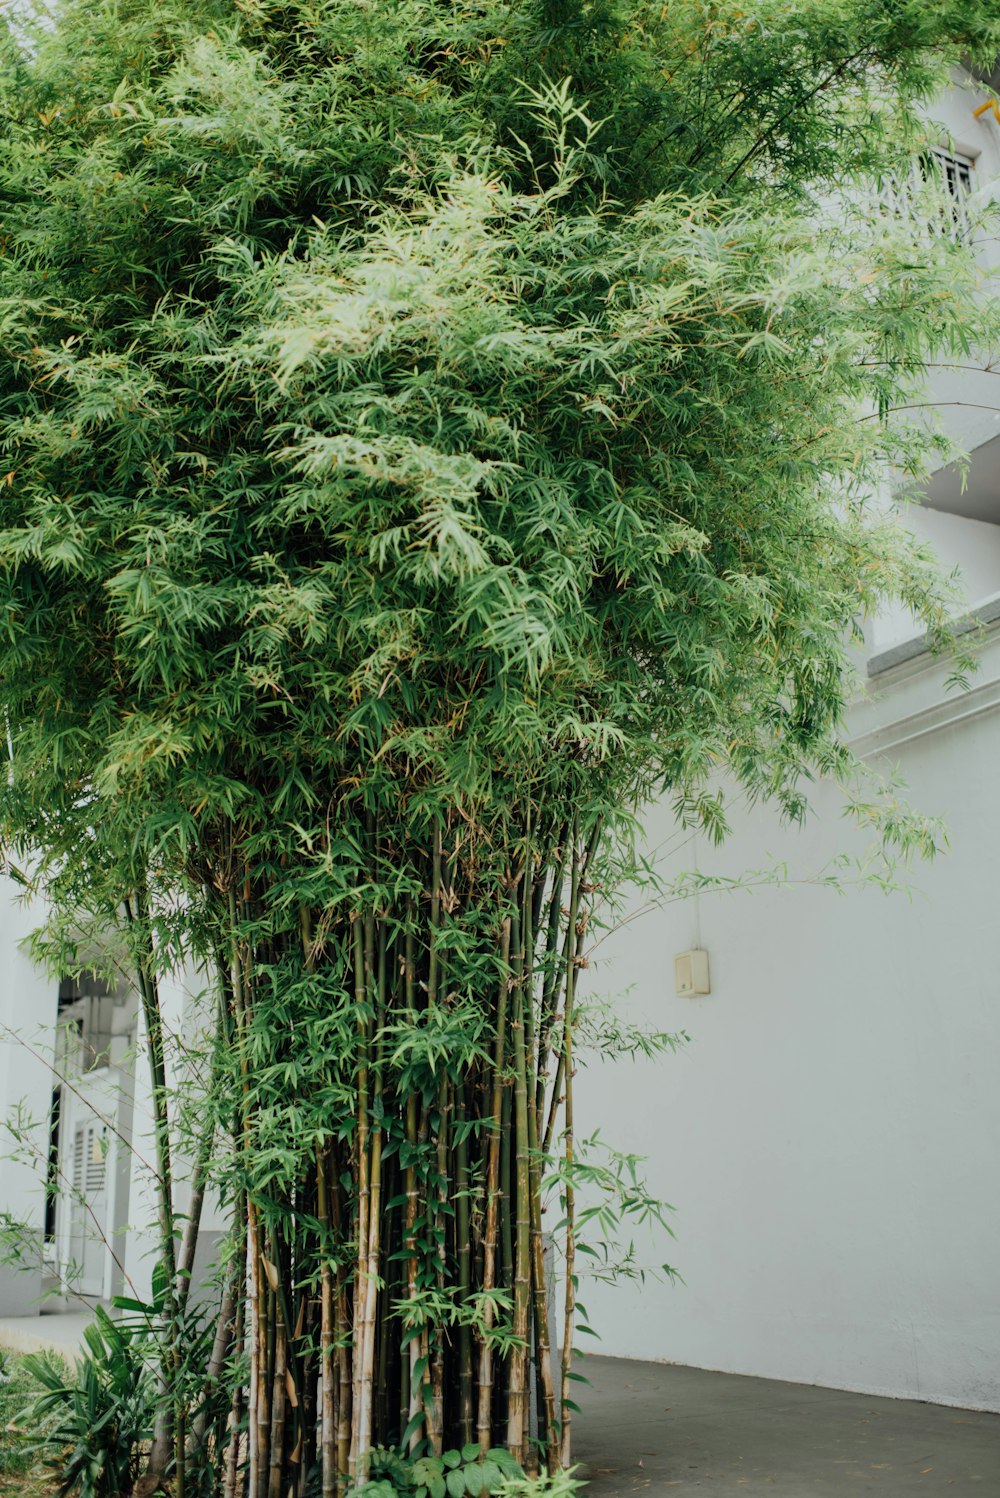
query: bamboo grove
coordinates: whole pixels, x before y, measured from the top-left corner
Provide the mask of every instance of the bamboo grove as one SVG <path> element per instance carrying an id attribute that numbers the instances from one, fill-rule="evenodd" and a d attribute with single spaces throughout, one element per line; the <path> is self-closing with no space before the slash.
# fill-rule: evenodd
<path id="1" fill-rule="evenodd" d="M 34 18 L 27 4 L 3 13 L 0 179 L 0 684 L 9 761 L 0 792 L 0 844 L 9 868 L 48 902 L 35 951 L 61 974 L 106 960 L 139 991 L 151 1088 L 159 1244 L 144 1345 L 155 1374 L 155 1422 L 141 1453 L 142 1490 L 248 1498 L 470 1494 L 565 1482 L 572 1460 L 574 1344 L 586 1260 L 619 1219 L 657 1219 L 628 1155 L 600 1175 L 573 1106 L 591 931 L 655 873 L 634 850 L 643 807 L 665 795 L 682 826 L 725 836 L 727 785 L 799 819 L 813 780 L 833 777 L 889 846 L 927 849 L 928 827 L 864 777 L 839 737 L 857 631 L 880 602 L 895 597 L 941 642 L 950 601 L 931 564 L 876 494 L 953 451 L 922 413 L 928 366 L 975 360 L 999 327 L 974 233 L 941 233 L 940 184 L 909 169 L 930 138 L 923 108 L 955 67 L 1000 51 L 993 0 L 761 0 L 704 4 L 355 0 L 66 0 Z M 228 1221 L 209 1302 L 190 1294 L 204 1204 Z M 179 969 L 201 975 L 194 1038 L 170 1030 L 160 990 Z M 912 215 L 877 196 L 885 175 L 915 183 Z"/>
<path id="2" fill-rule="evenodd" d="M 301 906 L 299 925 L 266 936 L 267 952 L 255 951 L 252 877 L 231 893 L 233 942 L 227 1008 L 237 1050 L 252 1053 L 254 1028 L 272 1023 L 268 987 L 283 947 L 285 982 L 292 959 L 300 974 L 281 1010 L 289 1041 L 283 1055 L 268 1038 L 268 1064 L 279 1071 L 323 1019 L 343 1027 L 338 1068 L 318 1082 L 334 1091 L 337 1128 L 315 1139 L 309 1168 L 289 1181 L 284 1172 L 250 1203 L 248 1313 L 251 1491 L 270 1491 L 276 1474 L 322 1467 L 323 1492 L 333 1492 L 344 1476 L 362 1477 L 371 1446 L 477 1446 L 485 1463 L 501 1447 L 527 1468 L 539 1457 L 529 1442 L 529 1407 L 534 1403 L 543 1464 L 554 1472 L 569 1458 L 574 1286 L 572 1048 L 574 999 L 592 887 L 587 872 L 599 828 L 583 833 L 578 818 L 556 825 L 524 815 L 520 828 L 505 825 L 500 862 L 464 822 L 438 828 L 423 849 L 404 848 L 372 815 L 357 831 L 370 893 L 361 909 L 324 929 L 323 913 Z M 567 1279 L 560 1354 L 550 1342 L 549 1280 L 543 1231 L 542 1170 L 556 1142 L 562 1159 Z M 253 1100 L 240 1121 L 252 1154 L 246 1178 L 255 1179 L 265 1149 Z M 288 1082 L 272 1108 L 288 1111 Z M 557 1103 L 562 1099 L 566 1118 L 556 1138 Z"/>

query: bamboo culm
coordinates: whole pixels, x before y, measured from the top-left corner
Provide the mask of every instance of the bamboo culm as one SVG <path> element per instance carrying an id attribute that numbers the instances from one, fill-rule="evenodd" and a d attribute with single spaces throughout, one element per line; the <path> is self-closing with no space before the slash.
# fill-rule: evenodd
<path id="1" fill-rule="evenodd" d="M 260 1131 L 267 1126 L 255 1073 L 262 1046 L 295 1057 L 295 1024 L 267 1033 L 276 934 L 254 935 L 259 898 L 243 856 L 233 856 L 234 877 L 224 905 L 222 1054 L 234 1065 L 237 1157 L 244 1161 L 245 1193 L 237 1198 L 246 1277 L 223 1306 L 217 1348 L 246 1343 L 246 1455 L 241 1458 L 242 1393 L 219 1426 L 225 1446 L 224 1498 L 300 1498 L 314 1461 L 321 1498 L 339 1498 L 368 1479 L 373 1451 L 396 1445 L 411 1457 L 476 1445 L 482 1460 L 502 1446 L 523 1469 L 556 1472 L 571 1461 L 568 1398 L 574 1304 L 572 1038 L 585 909 L 585 873 L 594 840 L 566 819 L 526 843 L 526 854 L 483 894 L 440 825 L 419 860 L 420 884 L 394 899 L 357 907 L 339 927 L 303 902 L 282 942 L 300 952 L 304 994 L 320 989 L 344 1036 L 343 1060 L 325 1060 L 327 1085 L 342 1101 L 287 1188 L 256 1187 L 253 1166 Z M 557 1376 L 549 1339 L 544 1180 L 561 1108 L 566 1113 L 560 1146 L 569 1231 L 562 1362 Z M 479 972 L 490 979 L 480 1002 L 460 974 L 467 955 L 456 911 L 481 899 Z M 368 820 L 363 836 L 371 864 L 398 856 Z M 479 1038 L 458 1051 L 450 1038 L 459 1012 L 467 1026 L 477 1001 Z M 186 1447 L 193 1457 L 207 1436 L 204 1412 L 198 1408 Z M 538 1436 L 528 1430 L 533 1382 L 538 1388 Z"/>

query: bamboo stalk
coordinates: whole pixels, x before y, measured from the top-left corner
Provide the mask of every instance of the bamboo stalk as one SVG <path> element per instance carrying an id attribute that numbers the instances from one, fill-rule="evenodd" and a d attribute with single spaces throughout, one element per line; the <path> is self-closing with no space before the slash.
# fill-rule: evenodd
<path id="1" fill-rule="evenodd" d="M 435 1225 L 437 1232 L 435 1275 L 439 1294 L 443 1299 L 446 1279 L 446 1242 L 444 1209 L 447 1199 L 448 1171 L 448 1123 L 450 1107 L 450 1088 L 446 1078 L 439 1087 L 438 1102 L 439 1129 L 436 1154 L 437 1158 L 437 1175 Z M 429 1414 L 429 1434 L 433 1453 L 440 1456 L 444 1448 L 445 1347 L 443 1327 L 437 1326 L 435 1334 L 431 1363 L 431 1379 L 432 1399 Z"/>
<path id="2" fill-rule="evenodd" d="M 472 1280 L 472 1257 L 469 1186 L 468 1141 L 464 1081 L 457 1084 L 456 1097 L 457 1117 L 455 1150 L 456 1164 L 456 1238 L 459 1303 L 464 1308 L 469 1303 Z M 459 1323 L 458 1384 L 458 1419 L 460 1445 L 471 1444 L 473 1437 L 473 1391 L 472 1332 L 468 1322 L 463 1320 Z"/>
<path id="3" fill-rule="evenodd" d="M 405 1239 L 407 1251 L 407 1296 L 412 1308 L 416 1301 L 418 1266 L 415 1233 L 418 1203 L 415 1159 L 417 1151 L 417 1099 L 412 1093 L 406 1101 L 406 1140 L 408 1151 L 408 1163 L 404 1171 L 404 1186 L 406 1198 L 405 1215 Z M 406 1426 L 414 1421 L 422 1408 L 421 1380 L 418 1367 L 420 1354 L 419 1339 L 415 1326 L 411 1326 L 407 1350 L 408 1407 L 406 1413 Z M 419 1439 L 416 1429 L 412 1429 L 408 1442 L 411 1452 L 415 1450 Z"/>
<path id="4" fill-rule="evenodd" d="M 572 1412 L 570 1406 L 576 1291 L 575 1263 L 576 1251 L 575 1223 L 573 1074 L 573 1038 L 576 977 L 579 963 L 578 943 L 582 942 L 586 921 L 580 921 L 575 929 L 571 927 L 567 934 L 575 938 L 565 977 L 565 1008 L 561 1065 L 564 1082 L 565 1236 L 565 1277 L 564 1329 L 562 1353 L 560 1411 L 561 1445 L 560 1459 L 563 1467 L 570 1466 Z M 586 853 L 574 866 L 571 909 L 578 909 L 583 872 L 596 846 L 599 829 L 595 829 Z"/>
<path id="5" fill-rule="evenodd" d="M 352 1400 L 355 1417 L 352 1422 L 349 1472 L 352 1479 L 357 1478 L 360 1428 L 364 1419 L 363 1356 L 359 1340 L 364 1319 L 367 1277 L 370 1199 L 370 1163 L 368 1145 L 369 1108 L 368 1101 L 368 1029 L 366 1012 L 364 924 L 360 917 L 354 917 L 353 929 L 354 990 L 359 1052 L 355 1148 L 357 1188 L 357 1240 L 353 1322 L 355 1338 Z"/>
<path id="6" fill-rule="evenodd" d="M 524 954 L 521 931 L 522 923 L 517 920 L 514 941 L 514 1002 L 511 1030 L 514 1058 L 515 1185 L 516 1215 L 514 1283 L 513 1347 L 510 1360 L 507 1437 L 508 1448 L 523 1466 L 526 1459 L 528 1408 L 528 1352 L 530 1309 L 530 1221 L 529 1150 L 525 1019 Z M 525 899 L 525 913 L 530 921 L 530 906 Z M 525 874 L 525 885 L 531 883 Z"/>
<path id="7" fill-rule="evenodd" d="M 134 950 L 135 969 L 146 1032 L 146 1046 L 150 1080 L 157 1165 L 156 1181 L 159 1246 L 165 1281 L 162 1333 L 163 1342 L 157 1377 L 157 1401 L 152 1444 L 147 1460 L 145 1484 L 153 1488 L 164 1480 L 172 1449 L 178 1467 L 178 1498 L 184 1498 L 183 1427 L 178 1435 L 179 1400 L 172 1396 L 172 1387 L 176 1387 L 180 1356 L 173 1225 L 173 1181 L 163 1025 L 156 979 L 152 942 L 143 893 L 135 891 L 135 912 L 128 898 L 123 902 Z"/>
<path id="8" fill-rule="evenodd" d="M 323 1244 L 321 1274 L 320 1382 L 321 1386 L 321 1498 L 335 1498 L 338 1477 L 335 1396 L 333 1358 L 335 1334 L 334 1319 L 334 1288 L 329 1241 Z M 316 1151 L 317 1209 L 320 1222 L 328 1239 L 331 1229 L 331 1213 L 329 1204 L 327 1158 L 325 1151 Z"/>
<path id="9" fill-rule="evenodd" d="M 278 1270 L 274 1270 L 272 1292 L 275 1302 L 275 1316 L 271 1411 L 271 1421 L 269 1435 L 269 1467 L 268 1498 L 281 1498 L 285 1449 L 287 1349 L 287 1332 L 278 1291 Z"/>
<path id="10" fill-rule="evenodd" d="M 492 1075 L 492 1090 L 490 1114 L 491 1130 L 488 1147 L 486 1224 L 484 1234 L 483 1292 L 484 1297 L 480 1343 L 477 1429 L 481 1453 L 485 1456 L 492 1443 L 493 1351 L 490 1336 L 495 1318 L 495 1306 L 490 1296 L 496 1287 L 496 1259 L 500 1157 L 500 1132 L 509 981 L 511 923 L 509 916 L 503 920 L 500 938 L 500 980 L 497 1007 L 496 1036 Z"/>
<path id="11" fill-rule="evenodd" d="M 573 850 L 576 827 L 575 821 L 555 858 L 544 947 L 546 957 L 539 1010 L 538 1035 L 538 1056 L 535 1075 L 535 1108 L 540 1118 L 544 1106 L 548 1057 L 565 962 L 552 960 L 559 952 L 562 915 L 562 899 L 568 863 L 572 868 L 574 856 Z M 570 924 L 574 920 L 570 911 Z"/>
<path id="12" fill-rule="evenodd" d="M 349 1299 L 342 1265 L 338 1261 L 336 1273 L 336 1319 L 335 1334 L 338 1368 L 336 1421 L 337 1427 L 337 1492 L 340 1496 L 346 1489 L 349 1473 L 352 1424 L 352 1404 L 353 1382 L 351 1361 L 351 1332 Z M 328 1180 L 328 1195 L 335 1234 L 340 1241 L 343 1234 L 342 1212 L 339 1181 Z"/>
<path id="13" fill-rule="evenodd" d="M 248 1438 L 249 1491 L 250 1498 L 258 1498 L 260 1451 L 257 1430 L 262 1393 L 259 1246 L 255 1207 L 248 1196 L 247 1207 L 247 1256 L 248 1262 L 247 1283 L 247 1297 L 250 1310 L 250 1370 L 248 1415 L 249 1419 Z"/>
<path id="14" fill-rule="evenodd" d="M 258 1498 L 266 1498 L 269 1483 L 270 1463 L 271 1409 L 274 1396 L 274 1375 L 276 1348 L 276 1298 L 265 1271 L 260 1284 L 262 1313 L 261 1322 L 261 1367 L 262 1371 L 257 1411 L 258 1459 Z M 265 1269 L 265 1257 L 262 1250 L 260 1254 L 260 1268 Z"/>
<path id="15" fill-rule="evenodd" d="M 405 1211 L 405 1245 L 407 1249 L 407 1297 L 412 1308 L 418 1297 L 418 1278 L 419 1268 L 415 1230 L 418 1208 L 418 1185 L 416 1163 L 419 1142 L 426 1138 L 426 1115 L 415 1095 L 411 1093 L 406 1100 L 406 1136 L 408 1163 L 404 1171 Z M 410 1427 L 408 1446 L 411 1453 L 415 1452 L 420 1439 L 417 1427 L 418 1416 L 424 1414 L 423 1383 L 420 1367 L 423 1352 L 422 1337 L 411 1320 L 406 1350 L 408 1398 L 404 1428 Z M 415 922 L 416 918 L 416 905 L 411 895 L 407 902 L 407 917 L 404 941 L 404 1002 L 411 1024 L 415 1018 L 417 991 Z"/>
<path id="16" fill-rule="evenodd" d="M 433 1007 L 437 999 L 438 988 L 439 956 L 437 937 L 440 923 L 441 903 L 442 852 L 440 830 L 435 833 L 432 860 L 429 931 L 427 993 L 429 1007 Z"/>
<path id="17" fill-rule="evenodd" d="M 212 1395 L 222 1376 L 227 1356 L 236 1339 L 236 1331 L 242 1300 L 239 1290 L 242 1277 L 237 1256 L 228 1270 L 221 1299 L 212 1349 L 206 1369 L 200 1404 L 191 1426 L 188 1441 L 188 1453 L 193 1455 L 202 1451 L 206 1440 Z M 244 1208 L 239 1196 L 233 1216 L 241 1245 L 244 1223 Z"/>
<path id="18" fill-rule="evenodd" d="M 539 1421 L 544 1427 L 547 1471 L 553 1476 L 560 1467 L 560 1450 L 548 1315 L 548 1294 L 542 1222 L 542 1158 L 539 1139 L 540 1105 L 536 1105 L 536 1092 L 529 1086 L 527 1114 L 529 1169 L 530 1248 L 533 1301 L 535 1350 L 539 1391 L 538 1405 Z M 529 988 L 528 1014 L 533 1010 L 530 994 L 532 975 L 529 971 L 525 980 Z M 558 891 L 561 896 L 562 875 L 558 875 Z M 558 944 L 558 927 L 553 942 L 554 946 Z M 530 1068 L 530 1047 L 526 1044 Z"/>
<path id="19" fill-rule="evenodd" d="M 385 1268 L 383 1277 L 385 1282 L 381 1299 L 381 1311 L 376 1324 L 377 1339 L 374 1424 L 380 1440 L 390 1428 L 390 1375 L 392 1352 L 390 1334 L 395 1325 L 390 1316 L 395 1279 L 394 1271 L 399 1268 L 393 1248 L 395 1233 L 395 1211 L 389 1207 L 395 1196 L 396 1179 L 393 1156 L 384 1162 L 383 1196 L 386 1200 L 382 1237 L 382 1249 Z"/>
<path id="20" fill-rule="evenodd" d="M 239 1381 L 234 1385 L 227 1427 L 228 1437 L 224 1461 L 224 1471 L 222 1498 L 238 1498 L 237 1488 L 240 1466 L 239 1459 L 241 1440 L 243 1385 Z M 233 1336 L 233 1346 L 237 1351 L 241 1347 L 244 1337 L 245 1300 L 241 1297 L 237 1302 L 236 1317 Z"/>
<path id="21" fill-rule="evenodd" d="M 562 1092 L 566 1065 L 565 1038 L 565 1016 L 572 1016 L 575 999 L 575 975 L 582 962 L 587 919 L 580 919 L 580 903 L 584 875 L 596 851 L 603 825 L 598 821 L 583 854 L 574 860 L 571 882 L 571 894 L 562 964 L 566 991 L 564 1013 L 563 1039 L 552 1089 L 548 1119 L 542 1142 L 543 1155 L 549 1153 Z"/>
<path id="22" fill-rule="evenodd" d="M 291 1498 L 305 1498 L 307 1485 L 320 1457 L 318 1387 L 315 1333 L 319 1305 L 312 1291 L 312 1282 L 308 1281 L 301 1286 L 292 1343 L 297 1349 L 300 1366 L 300 1380 L 298 1388 L 299 1408 L 295 1410 L 295 1442 L 290 1460 L 295 1467 L 294 1488 Z M 296 1263 L 296 1280 L 300 1274 L 307 1274 L 311 1265 Z M 315 1246 L 322 1252 L 323 1244 L 321 1239 Z M 309 1205 L 316 1205 L 315 1192 Z"/>
<path id="23" fill-rule="evenodd" d="M 208 1173 L 214 1141 L 216 1120 L 213 1113 L 209 1112 L 202 1129 L 197 1149 L 184 1231 L 177 1257 L 175 1294 L 178 1312 L 182 1315 L 188 1301 L 204 1205 Z M 218 1068 L 214 1060 L 209 1085 L 210 1093 L 215 1092 L 214 1084 Z M 219 1045 L 219 1035 L 215 1040 L 216 1052 Z"/>
<path id="24" fill-rule="evenodd" d="M 568 1021 L 565 1036 L 565 1052 L 566 1062 L 564 1143 L 566 1171 L 565 1198 L 565 1277 L 564 1329 L 562 1353 L 560 1410 L 561 1440 L 560 1460 L 563 1468 L 571 1464 L 571 1432 L 572 1412 L 570 1405 L 576 1291 L 575 1272 L 575 1192 L 573 1183 L 574 1141 L 572 1049 L 572 1023 Z"/>
<path id="25" fill-rule="evenodd" d="M 548 1319 L 548 1294 L 542 1225 L 541 1180 L 540 1163 L 537 1158 L 537 1145 L 532 1145 L 532 1162 L 530 1176 L 531 1250 L 535 1346 L 539 1387 L 539 1418 L 544 1427 L 548 1472 L 553 1476 L 560 1466 L 560 1446 Z"/>
<path id="26" fill-rule="evenodd" d="M 439 991 L 443 976 L 443 963 L 438 949 L 442 915 L 442 878 L 443 856 L 441 831 L 439 824 L 435 829 L 432 852 L 427 985 L 427 1004 L 430 1011 L 439 1003 Z M 443 1294 L 446 1268 L 442 1201 L 447 1179 L 447 1133 L 448 1085 L 445 1077 L 438 1088 L 438 1135 L 436 1145 L 437 1183 L 434 1206 L 427 1204 L 437 1238 L 436 1262 L 434 1270 L 439 1295 Z M 431 1398 L 427 1413 L 427 1432 L 433 1452 L 438 1456 L 443 1452 L 444 1396 L 444 1350 L 443 1329 L 439 1326 L 434 1329 L 432 1346 L 428 1327 L 428 1350 L 430 1357 L 430 1378 Z"/>
<path id="27" fill-rule="evenodd" d="M 512 1104 L 511 1088 L 505 1076 L 503 1084 L 501 1112 L 501 1151 L 498 1199 L 500 1219 L 500 1266 L 498 1281 L 503 1290 L 510 1291 L 513 1285 L 514 1263 L 514 1231 L 512 1217 L 512 1171 L 513 1157 L 511 1124 Z"/>
<path id="28" fill-rule="evenodd" d="M 410 1442 L 404 1442 L 404 1436 L 410 1417 L 410 1363 L 409 1346 L 405 1340 L 405 1331 L 400 1346 L 399 1383 L 399 1440 L 401 1446 L 405 1444 L 410 1451 L 415 1443 L 415 1439 L 411 1438 Z"/>
<path id="29" fill-rule="evenodd" d="M 383 1133 L 381 1123 L 382 1084 L 379 1039 L 376 1044 L 374 1076 L 374 1116 L 370 1131 L 371 1149 L 369 1188 L 368 1234 L 365 1249 L 363 1291 L 359 1297 L 362 1307 L 359 1348 L 356 1355 L 361 1365 L 356 1377 L 359 1393 L 359 1406 L 356 1411 L 355 1481 L 361 1486 L 367 1478 L 369 1454 L 372 1444 L 374 1355 L 379 1274 L 381 1214 L 382 1154 Z M 383 928 L 378 980 L 377 1033 L 381 1034 L 385 1012 L 385 956 Z M 365 974 L 370 983 L 373 953 L 373 921 L 366 922 Z"/>
<path id="30" fill-rule="evenodd" d="M 265 1372 L 261 1359 L 262 1338 L 260 1282 L 261 1246 L 256 1206 L 249 1188 L 245 1200 L 247 1241 L 247 1299 L 250 1315 L 249 1337 L 250 1365 L 248 1400 L 248 1487 L 250 1498 L 260 1498 L 262 1478 L 259 1432 L 262 1402 L 266 1402 Z M 246 976 L 249 955 L 241 948 L 238 933 L 238 913 L 235 887 L 231 883 L 228 895 L 228 918 L 231 947 L 231 988 L 242 1090 L 242 1116 L 241 1143 L 248 1170 L 252 1149 L 252 1127 L 249 1099 L 250 1094 L 248 1040 L 250 1017 L 250 999 Z"/>
<path id="31" fill-rule="evenodd" d="M 373 1425 L 381 1441 L 388 1428 L 388 1412 L 390 1405 L 388 1386 L 390 1350 L 389 1338 L 392 1283 L 397 1261 L 392 1257 L 395 1209 L 396 1155 L 391 1153 L 387 1160 L 383 1146 L 381 1162 L 379 1227 L 381 1242 L 377 1245 L 380 1256 L 375 1265 L 379 1280 L 380 1300 L 372 1331 L 375 1390 Z M 389 923 L 393 913 L 390 909 L 380 919 L 378 934 L 378 969 L 377 990 L 379 997 L 376 1049 L 376 1077 L 378 1093 L 376 1115 L 380 1123 L 386 1109 L 385 1096 L 385 1033 L 396 987 L 395 975 L 391 976 Z"/>

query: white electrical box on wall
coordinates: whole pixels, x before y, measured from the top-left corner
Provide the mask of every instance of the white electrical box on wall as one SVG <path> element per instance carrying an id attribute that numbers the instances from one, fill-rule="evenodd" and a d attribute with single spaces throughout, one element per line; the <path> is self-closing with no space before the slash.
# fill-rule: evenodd
<path id="1" fill-rule="evenodd" d="M 701 949 L 692 949 L 675 955 L 674 961 L 675 991 L 678 996 L 690 996 L 707 995 L 711 993 L 708 951 Z"/>

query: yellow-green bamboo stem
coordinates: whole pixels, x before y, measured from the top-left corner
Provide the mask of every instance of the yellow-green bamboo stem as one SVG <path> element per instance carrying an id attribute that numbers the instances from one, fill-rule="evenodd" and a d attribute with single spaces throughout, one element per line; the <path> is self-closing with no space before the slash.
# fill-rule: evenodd
<path id="1" fill-rule="evenodd" d="M 418 1143 L 418 1099 L 411 1092 L 406 1101 L 406 1137 L 408 1152 L 408 1163 L 404 1170 L 405 1214 L 404 1239 L 406 1250 L 407 1296 L 412 1308 L 417 1298 L 418 1257 L 416 1249 L 415 1228 L 418 1206 L 418 1189 L 415 1163 Z M 411 1323 L 405 1354 L 407 1364 L 408 1402 L 404 1427 L 410 1426 L 409 1451 L 415 1451 L 420 1439 L 417 1418 L 423 1410 L 422 1381 L 419 1370 L 421 1352 L 419 1336 Z M 415 903 L 411 897 L 407 903 L 407 916 L 404 940 L 404 997 L 407 1015 L 411 1023 L 415 1020 L 417 990 L 415 936 L 414 930 L 416 915 Z"/>
<path id="2" fill-rule="evenodd" d="M 566 1064 L 565 1031 L 567 1021 L 572 1017 L 575 1000 L 575 977 L 584 960 L 583 956 L 587 921 L 586 912 L 581 915 L 580 904 L 585 874 L 595 854 L 604 825 L 598 822 L 592 832 L 589 841 L 579 857 L 575 854 L 571 880 L 571 893 L 562 963 L 565 991 L 563 1038 L 551 1094 L 548 1118 L 542 1142 L 542 1153 L 547 1155 L 551 1147 L 558 1110 L 562 1098 Z M 574 840 L 577 834 L 574 826 Z"/>
<path id="3" fill-rule="evenodd" d="M 237 1498 L 237 1489 L 240 1464 L 243 1388 L 242 1383 L 237 1382 L 233 1390 L 227 1426 L 227 1439 L 224 1461 L 224 1472 L 222 1488 L 222 1498 Z M 245 1298 L 240 1297 L 237 1301 L 236 1317 L 232 1344 L 235 1352 L 239 1353 L 244 1337 Z M 234 1276 L 239 1273 L 234 1264 Z"/>
<path id="4" fill-rule="evenodd" d="M 460 1306 L 466 1307 L 470 1298 L 472 1278 L 472 1254 L 469 1191 L 468 1140 L 464 1082 L 459 1081 L 456 1091 L 456 1228 L 457 1274 Z M 458 1389 L 458 1421 L 460 1442 L 463 1446 L 473 1441 L 473 1396 L 472 1335 L 470 1326 L 464 1321 L 459 1324 Z"/>
<path id="5" fill-rule="evenodd" d="M 491 1125 L 488 1146 L 486 1222 L 484 1232 L 483 1289 L 485 1293 L 480 1341 L 477 1430 L 481 1453 L 485 1456 L 492 1442 L 493 1347 L 490 1339 L 495 1317 L 493 1302 L 488 1296 L 496 1287 L 496 1259 L 500 1162 L 500 1135 L 509 981 L 511 923 L 508 916 L 502 923 L 499 952 L 500 968 L 495 1048 L 493 1063 L 490 1121 Z"/>
<path id="6" fill-rule="evenodd" d="M 508 1448 L 522 1465 L 526 1460 L 530 1315 L 530 1211 L 527 1070 L 525 1031 L 524 954 L 521 938 L 522 921 L 518 921 L 515 937 L 513 1008 L 511 1028 L 514 1064 L 515 1212 L 514 1300 L 513 1331 L 515 1341 L 510 1358 L 507 1439 Z"/>
<path id="7" fill-rule="evenodd" d="M 437 1260 L 435 1268 L 438 1292 L 443 1298 L 446 1279 L 446 1252 L 444 1207 L 446 1203 L 449 1173 L 449 1135 L 450 1087 L 446 1079 L 441 1082 L 438 1095 L 439 1128 L 437 1146 L 437 1198 L 436 1225 L 438 1229 Z M 429 1433 L 433 1453 L 441 1456 L 444 1446 L 445 1330 L 438 1325 L 435 1330 L 431 1362 L 431 1377 L 432 1399 L 429 1415 Z"/>
<path id="8" fill-rule="evenodd" d="M 371 1155 L 369 1193 L 369 1215 L 362 1316 L 360 1330 L 360 1346 L 356 1355 L 360 1362 L 359 1386 L 360 1402 L 355 1414 L 357 1447 L 355 1476 L 359 1487 L 367 1478 L 369 1455 L 372 1444 L 373 1410 L 373 1383 L 380 1255 L 382 1154 L 381 1104 L 382 1100 L 381 1053 L 381 1035 L 385 1017 L 385 935 L 383 926 L 380 937 L 380 955 L 377 988 L 376 1030 L 377 1034 L 374 1073 L 374 1117 L 371 1129 Z M 365 973 L 370 985 L 372 979 L 373 943 L 373 921 L 366 922 Z"/>
<path id="9" fill-rule="evenodd" d="M 560 1404 L 561 1462 L 564 1468 L 571 1464 L 571 1377 L 574 1340 L 576 1292 L 576 1242 L 575 1227 L 573 1073 L 573 1042 L 575 991 L 579 959 L 575 943 L 567 965 L 565 979 L 565 1010 L 561 1059 L 564 1097 L 565 1225 L 565 1291 Z M 587 858 L 585 854 L 574 867 L 572 905 L 578 905 L 583 871 Z M 582 938 L 584 921 L 574 934 Z M 589 851 L 596 845 L 592 839 Z"/>
<path id="10" fill-rule="evenodd" d="M 353 1387 L 351 1349 L 351 1322 L 349 1301 L 342 1264 L 336 1266 L 335 1331 L 338 1371 L 336 1406 L 337 1446 L 337 1494 L 341 1495 L 346 1492 L 349 1475 L 352 1417 L 352 1397 Z M 328 1195 L 334 1235 L 338 1242 L 343 1238 L 343 1214 L 341 1204 L 340 1187 L 335 1170 L 328 1178 Z"/>
<path id="11" fill-rule="evenodd" d="M 368 1139 L 368 1035 L 365 982 L 364 924 L 360 917 L 355 917 L 353 934 L 354 990 L 359 1050 L 355 1147 L 357 1190 L 357 1256 L 354 1301 L 354 1360 L 352 1401 L 354 1412 L 349 1470 L 352 1478 L 356 1478 L 359 1455 L 359 1417 L 364 1418 L 362 1381 L 363 1373 L 360 1339 L 366 1305 L 370 1199 L 370 1165 Z"/>
<path id="12" fill-rule="evenodd" d="M 172 1395 L 172 1385 L 176 1386 L 179 1363 L 177 1286 L 173 1231 L 173 1180 L 163 1024 L 144 892 L 138 890 L 134 897 L 135 911 L 127 898 L 123 905 L 133 944 L 135 968 L 146 1032 L 146 1049 L 151 1088 L 157 1168 L 156 1178 L 160 1257 L 166 1280 L 161 1332 L 161 1351 L 157 1382 L 158 1394 L 152 1444 L 148 1458 L 146 1478 L 149 1483 L 163 1482 L 173 1447 L 179 1482 L 179 1498 L 184 1498 L 183 1431 L 176 1428 L 183 1422 L 180 1401 Z"/>

